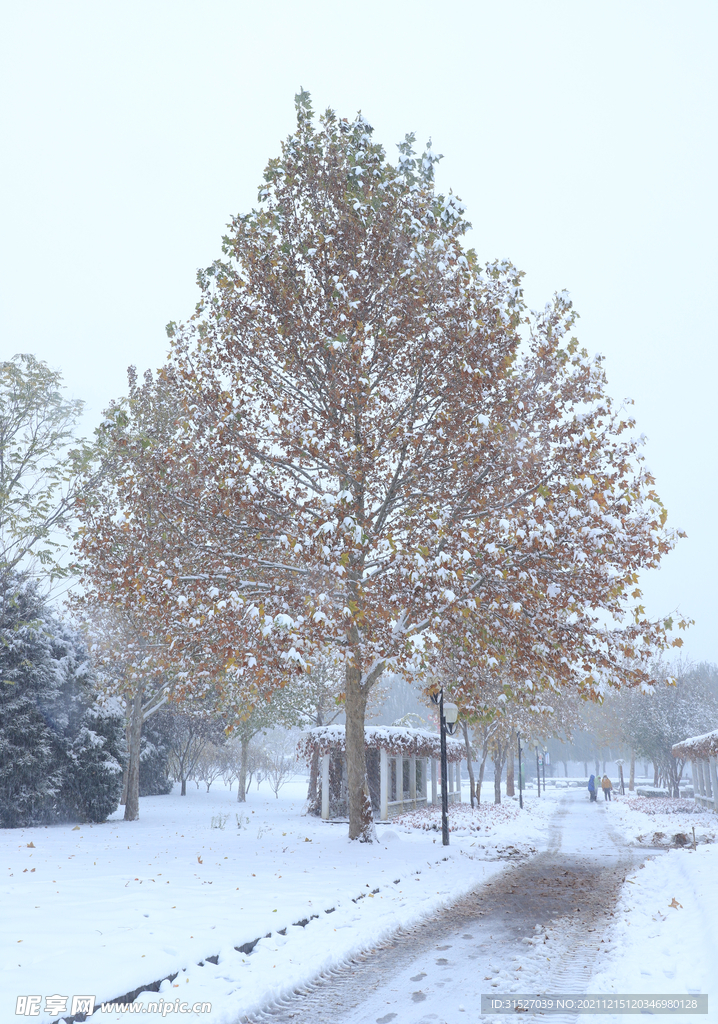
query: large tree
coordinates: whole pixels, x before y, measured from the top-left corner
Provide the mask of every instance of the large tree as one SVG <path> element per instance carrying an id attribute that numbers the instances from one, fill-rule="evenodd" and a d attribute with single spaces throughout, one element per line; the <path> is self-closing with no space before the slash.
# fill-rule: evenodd
<path id="1" fill-rule="evenodd" d="M 9 579 L 20 570 L 47 577 L 66 575 L 70 568 L 62 559 L 66 545 L 61 531 L 69 523 L 78 494 L 79 472 L 82 464 L 79 450 L 73 447 L 75 425 L 84 408 L 81 401 L 67 399 L 62 395 L 62 375 L 34 356 L 25 354 L 0 362 L 0 575 Z"/>
<path id="2" fill-rule="evenodd" d="M 170 325 L 171 354 L 157 378 L 132 383 L 129 399 L 108 412 L 102 444 L 119 452 L 124 469 L 86 509 L 83 539 L 90 587 L 98 566 L 113 568 L 113 600 L 127 608 L 151 608 L 194 693 L 216 686 L 272 690 L 330 646 L 344 666 L 351 838 L 373 839 L 363 740 L 366 699 L 384 671 L 414 668 L 447 646 L 466 680 L 509 657 L 522 684 L 588 687 L 626 651 L 634 657 L 634 681 L 646 676 L 640 661 L 655 644 L 665 644 L 665 623 L 648 622 L 641 607 L 636 574 L 656 565 L 674 541 L 632 431 L 632 420 L 607 399 L 601 360 L 589 358 L 570 335 L 575 316 L 568 297 L 561 292 L 537 315 L 526 312 L 519 273 L 506 261 L 483 266 L 461 243 L 468 225 L 457 197 L 436 192 L 432 149 L 416 155 L 411 135 L 400 145 L 398 165 L 391 164 L 362 115 L 349 123 L 328 110 L 317 125 L 306 93 L 297 96 L 297 128 L 267 167 L 256 210 L 231 220 L 222 258 L 198 276 L 202 294 L 195 315 L 185 326 Z M 150 409 L 163 409 L 162 430 L 146 425 Z"/>

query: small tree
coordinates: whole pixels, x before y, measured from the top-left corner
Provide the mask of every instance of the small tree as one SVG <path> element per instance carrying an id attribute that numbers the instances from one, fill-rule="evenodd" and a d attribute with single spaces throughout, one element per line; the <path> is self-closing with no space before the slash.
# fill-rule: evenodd
<path id="1" fill-rule="evenodd" d="M 204 747 L 195 765 L 195 777 L 206 785 L 208 794 L 212 783 L 222 776 L 226 768 L 223 748 L 209 741 Z"/>
<path id="2" fill-rule="evenodd" d="M 263 766 L 271 788 L 277 799 L 279 790 L 296 773 L 296 762 L 295 755 L 296 739 L 288 731 L 280 729 L 274 729 L 266 736 L 263 743 Z"/>
<path id="3" fill-rule="evenodd" d="M 208 748 L 224 741 L 224 723 L 219 720 L 200 713 L 186 710 L 181 712 L 163 711 L 161 715 L 165 718 L 170 750 L 170 766 L 176 781 L 181 782 L 181 795 L 186 796 L 186 785 L 188 780 L 196 777 L 201 779 L 200 768 Z"/>
<path id="4" fill-rule="evenodd" d="M 163 708 L 173 692 L 175 681 L 167 667 L 166 646 L 152 630 L 152 621 L 141 609 L 134 614 L 123 612 L 109 603 L 94 603 L 86 594 L 73 602 L 87 638 L 97 676 L 98 684 L 108 698 L 117 700 L 124 707 L 128 756 L 123 781 L 122 803 L 125 807 L 124 820 L 133 821 L 139 819 L 139 805 L 142 746 L 142 733 L 146 722 Z"/>

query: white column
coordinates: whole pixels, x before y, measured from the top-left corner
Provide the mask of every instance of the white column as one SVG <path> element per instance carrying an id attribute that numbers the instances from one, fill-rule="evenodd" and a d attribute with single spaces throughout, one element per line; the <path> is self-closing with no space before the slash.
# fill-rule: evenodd
<path id="1" fill-rule="evenodd" d="M 461 792 L 461 761 L 457 761 L 455 764 L 456 778 L 456 802 L 460 804 L 462 799 Z"/>
<path id="2" fill-rule="evenodd" d="M 417 795 L 416 784 L 416 757 L 413 753 L 409 760 L 409 795 L 413 810 L 416 809 L 416 799 Z"/>
<path id="3" fill-rule="evenodd" d="M 693 764 L 693 766 L 694 799 L 703 807 L 704 786 L 701 760 L 696 760 Z"/>
<path id="4" fill-rule="evenodd" d="M 330 754 L 328 753 L 322 756 L 322 810 L 321 815 L 323 819 L 329 819 L 329 776 Z"/>
<path id="5" fill-rule="evenodd" d="M 431 801 L 432 805 L 438 805 L 437 767 L 437 762 L 433 757 L 431 760 Z"/>
<path id="6" fill-rule="evenodd" d="M 389 768 L 387 750 L 381 747 L 380 752 L 380 820 L 384 821 L 388 820 L 388 800 L 389 778 Z"/>
<path id="7" fill-rule="evenodd" d="M 716 813 L 718 813 L 718 762 L 715 756 L 711 756 L 709 761 L 710 771 L 713 793 L 713 808 Z"/>
<path id="8" fill-rule="evenodd" d="M 400 811 L 403 810 L 403 757 L 400 756 L 395 758 L 396 772 L 396 799 L 400 804 Z"/>
<path id="9" fill-rule="evenodd" d="M 703 762 L 705 786 L 706 790 L 706 796 L 710 798 L 714 797 L 712 782 L 712 774 L 710 770 L 710 764 L 709 759 Z"/>

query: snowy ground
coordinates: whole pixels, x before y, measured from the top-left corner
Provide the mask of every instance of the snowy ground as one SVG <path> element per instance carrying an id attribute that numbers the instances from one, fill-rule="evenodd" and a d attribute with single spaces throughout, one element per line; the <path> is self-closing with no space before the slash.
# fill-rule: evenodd
<path id="1" fill-rule="evenodd" d="M 164 981 L 158 994 L 143 992 L 136 1005 L 162 1000 L 212 1004 L 211 1013 L 172 1014 L 164 1018 L 231 1023 L 361 950 L 377 945 L 399 926 L 408 927 L 535 851 L 558 845 L 558 855 L 617 856 L 618 847 L 633 842 L 638 860 L 651 856 L 645 868 L 630 874 L 603 945 L 596 934 L 595 972 L 587 991 L 664 992 L 710 991 L 709 956 L 718 946 L 718 845 L 699 845 L 698 851 L 642 852 L 636 837 L 695 831 L 709 839 L 718 831 L 718 817 L 706 813 L 645 815 L 636 799 L 590 806 L 581 791 L 550 791 L 540 801 L 529 795 L 523 814 L 514 801 L 484 805 L 472 816 L 464 806 L 453 811 L 451 847 L 443 849 L 435 818 L 422 811 L 378 828 L 381 843 L 368 847 L 346 841 L 346 826 L 301 816 L 305 782 L 287 784 L 278 798 L 253 790 L 245 806 L 222 787 L 141 800 L 141 821 L 129 824 L 117 819 L 97 827 L 0 830 L 3 962 L 0 971 L 0 1020 L 15 1019 L 16 996 L 27 995 L 70 996 L 90 993 L 106 1001 L 176 972 L 174 981 Z M 542 920 L 541 944 L 526 941 L 519 959 L 500 964 L 496 955 L 488 975 L 499 982 L 493 991 L 552 991 L 544 945 L 553 940 L 551 922 Z M 480 1018 L 473 998 L 464 1004 L 474 1020 Z M 434 995 L 437 1007 L 446 1001 L 439 983 Z M 235 949 L 260 939 L 251 954 Z M 42 1012 L 34 1020 L 48 1022 L 60 1016 Z M 101 1020 L 121 1020 L 126 1014 L 103 1013 Z M 457 995 L 451 1012 L 462 1013 Z M 477 962 L 466 960 L 476 975 Z"/>
<path id="2" fill-rule="evenodd" d="M 688 838 L 692 841 L 695 828 L 697 850 L 674 847 L 648 857 L 644 867 L 628 876 L 618 905 L 611 933 L 611 953 L 597 959 L 594 976 L 589 984 L 591 992 L 617 992 L 709 994 L 708 1020 L 718 1020 L 718 989 L 715 984 L 715 961 L 718 948 L 718 815 L 703 810 L 696 812 L 693 801 L 655 800 L 647 798 L 626 798 L 615 803 L 610 812 L 627 840 L 643 847 L 653 843 L 658 847 Z M 630 1021 L 628 1016 L 606 1015 L 606 1021 Z M 669 1018 L 682 1021 L 702 1019 L 686 1015 Z"/>

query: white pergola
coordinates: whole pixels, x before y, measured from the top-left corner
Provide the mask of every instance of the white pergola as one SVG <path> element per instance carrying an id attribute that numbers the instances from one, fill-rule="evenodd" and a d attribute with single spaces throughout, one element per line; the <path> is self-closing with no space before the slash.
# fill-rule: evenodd
<path id="1" fill-rule="evenodd" d="M 673 757 L 691 760 L 695 802 L 718 813 L 718 729 L 709 733 L 684 740 L 672 747 Z"/>
<path id="2" fill-rule="evenodd" d="M 440 803 L 440 736 L 428 731 L 395 726 L 369 726 L 364 729 L 369 784 L 375 818 L 385 821 L 406 811 Z M 305 733 L 299 742 L 298 757 L 309 762 L 315 754 L 319 755 L 321 766 L 321 818 L 328 819 L 346 816 L 346 782 L 345 727 L 332 725 L 313 728 Z M 465 756 L 464 744 L 447 736 L 448 788 L 448 803 L 461 803 L 460 763 Z"/>

